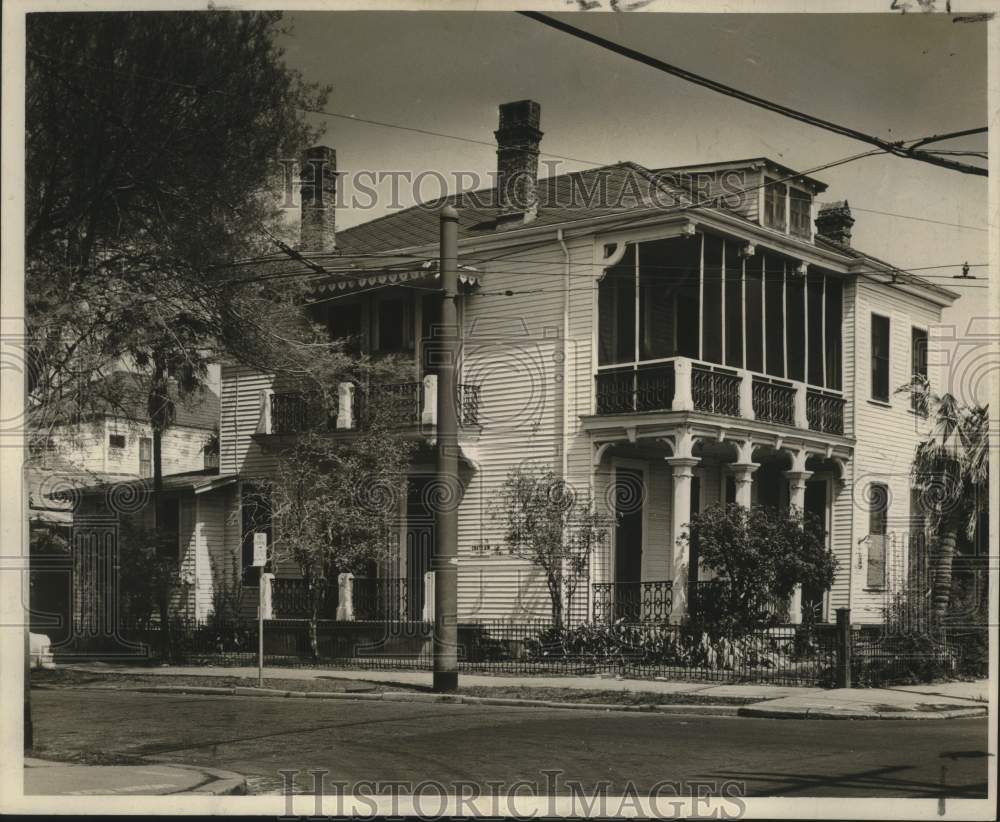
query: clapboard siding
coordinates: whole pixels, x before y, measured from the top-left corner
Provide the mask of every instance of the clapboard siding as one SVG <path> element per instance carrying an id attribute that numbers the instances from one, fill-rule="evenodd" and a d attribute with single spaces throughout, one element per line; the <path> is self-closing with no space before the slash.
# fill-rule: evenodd
<path id="1" fill-rule="evenodd" d="M 888 405 L 872 401 L 870 384 L 871 316 L 873 312 L 890 317 L 890 392 L 908 382 L 911 375 L 910 333 L 913 325 L 925 327 L 940 322 L 940 311 L 935 306 L 891 287 L 862 279 L 855 286 L 854 361 L 855 434 L 857 439 L 850 492 L 852 498 L 854 545 L 851 597 L 852 619 L 863 621 L 878 621 L 887 602 L 890 592 L 867 587 L 868 541 L 862 541 L 869 533 L 869 509 L 867 490 L 872 482 L 885 483 L 889 489 L 888 530 L 897 538 L 886 541 L 898 549 L 904 544 L 909 531 L 911 466 L 917 444 L 927 431 L 927 421 L 909 412 L 909 395 L 892 393 Z"/>
<path id="2" fill-rule="evenodd" d="M 273 458 L 265 452 L 253 437 L 260 423 L 261 399 L 262 392 L 273 387 L 274 379 L 272 375 L 262 373 L 243 366 L 224 364 L 221 370 L 220 421 L 220 472 L 225 473 L 237 473 L 247 476 L 266 476 L 273 468 Z"/>

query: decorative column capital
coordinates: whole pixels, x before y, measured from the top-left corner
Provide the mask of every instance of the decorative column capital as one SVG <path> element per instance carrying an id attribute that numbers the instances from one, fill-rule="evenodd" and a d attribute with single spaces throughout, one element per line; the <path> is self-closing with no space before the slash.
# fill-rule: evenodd
<path id="1" fill-rule="evenodd" d="M 803 484 L 812 477 L 813 473 L 812 471 L 800 470 L 790 470 L 783 472 L 783 476 L 791 483 L 796 484 L 801 483 Z"/>
<path id="2" fill-rule="evenodd" d="M 665 460 L 672 468 L 674 477 L 689 477 L 693 476 L 692 469 L 701 462 L 700 458 L 680 456 L 674 457 L 666 457 Z"/>
<path id="3" fill-rule="evenodd" d="M 735 463 L 731 463 L 727 465 L 727 470 L 733 474 L 737 481 L 744 481 L 749 482 L 752 478 L 752 474 L 756 472 L 760 467 L 759 463 L 746 462 L 739 462 Z"/>

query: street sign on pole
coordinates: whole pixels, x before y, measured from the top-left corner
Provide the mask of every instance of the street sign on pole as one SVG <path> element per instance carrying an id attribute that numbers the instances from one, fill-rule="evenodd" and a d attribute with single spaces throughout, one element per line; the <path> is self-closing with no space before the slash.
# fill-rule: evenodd
<path id="1" fill-rule="evenodd" d="M 264 627 L 265 593 L 264 568 L 267 562 L 267 533 L 257 531 L 254 535 L 253 550 L 253 567 L 259 568 L 258 575 L 258 686 L 263 688 L 263 669 L 264 647 L 263 635 Z"/>

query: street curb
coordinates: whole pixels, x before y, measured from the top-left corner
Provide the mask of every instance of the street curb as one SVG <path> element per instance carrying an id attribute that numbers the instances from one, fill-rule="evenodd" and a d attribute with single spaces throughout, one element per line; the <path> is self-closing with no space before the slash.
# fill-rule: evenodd
<path id="1" fill-rule="evenodd" d="M 448 694 L 389 692 L 371 694 L 347 692 L 308 692 L 253 688 L 244 686 L 224 687 L 196 686 L 165 686 L 146 686 L 119 689 L 133 692 L 208 695 L 319 699 L 462 704 L 504 707 L 538 707 L 577 710 L 632 712 L 667 714 L 723 716 L 737 716 L 741 706 L 716 704 L 651 704 L 626 705 L 618 704 L 564 702 L 549 700 L 469 696 L 457 694 Z"/>
<path id="2" fill-rule="evenodd" d="M 987 708 L 963 708 L 940 711 L 890 711 L 830 710 L 826 709 L 806 708 L 799 710 L 746 706 L 739 708 L 738 715 L 745 717 L 780 719 L 841 720 L 894 720 L 923 721 L 953 719 L 986 716 Z"/>
<path id="3" fill-rule="evenodd" d="M 142 757 L 149 763 L 172 769 L 195 772 L 211 779 L 184 792 L 186 794 L 195 794 L 219 796 L 228 795 L 246 795 L 248 791 L 247 780 L 241 775 L 232 771 L 189 765 L 179 764 L 171 760 L 155 757 Z M 108 766 L 88 766 L 81 763 L 46 760 L 35 757 L 26 757 L 25 767 L 37 768 L 46 767 L 110 767 Z M 125 768 L 133 767 L 140 768 L 145 766 L 137 764 L 118 766 Z M 31 765 L 26 763 L 31 759 Z"/>

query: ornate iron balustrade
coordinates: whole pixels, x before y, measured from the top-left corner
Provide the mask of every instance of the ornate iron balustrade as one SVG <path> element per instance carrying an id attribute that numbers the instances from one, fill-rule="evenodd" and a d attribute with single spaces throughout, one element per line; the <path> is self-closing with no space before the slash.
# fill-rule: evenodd
<path id="1" fill-rule="evenodd" d="M 668 622 L 671 614 L 672 606 L 672 581 L 646 581 L 633 582 L 593 583 L 592 588 L 593 606 L 592 613 L 595 622 L 612 622 L 618 620 L 640 623 L 647 622 Z"/>
<path id="2" fill-rule="evenodd" d="M 283 578 L 277 577 L 272 580 L 272 608 L 277 619 L 307 618 L 311 616 L 312 600 L 312 593 L 309 589 L 307 580 L 303 578 Z M 320 582 L 318 591 L 319 603 L 318 613 L 321 618 L 330 619 L 334 618 L 338 602 L 338 591 L 336 580 Z"/>
<path id="3" fill-rule="evenodd" d="M 375 383 L 370 385 L 362 399 L 362 392 L 359 388 L 355 394 L 356 409 L 359 404 L 361 412 L 355 414 L 356 419 L 369 421 L 376 408 L 386 415 L 387 420 L 397 424 L 413 425 L 420 424 L 424 401 L 423 382 L 407 382 L 405 383 L 387 384 Z"/>
<path id="4" fill-rule="evenodd" d="M 459 383 L 457 387 L 460 413 L 459 420 L 462 425 L 478 425 L 481 394 L 479 385 Z"/>
<path id="5" fill-rule="evenodd" d="M 740 378 L 737 373 L 712 369 L 696 363 L 691 370 L 691 379 L 692 397 L 695 410 L 731 416 L 740 416 L 739 398 Z"/>
<path id="6" fill-rule="evenodd" d="M 407 603 L 407 582 L 406 578 L 381 577 L 355 577 L 353 584 L 353 602 L 355 619 L 361 621 L 401 621 L 408 618 Z"/>
<path id="7" fill-rule="evenodd" d="M 846 404 L 846 399 L 842 396 L 825 393 L 809 388 L 806 394 L 806 413 L 809 429 L 824 433 L 837 434 L 844 434 L 844 411 Z"/>
<path id="8" fill-rule="evenodd" d="M 304 431 L 308 425 L 308 412 L 306 399 L 302 394 L 291 393 L 274 393 L 271 397 L 271 431 L 276 434 L 293 433 Z"/>
<path id="9" fill-rule="evenodd" d="M 774 382 L 754 376 L 752 383 L 752 405 L 755 419 L 780 423 L 788 425 L 794 425 L 795 419 L 795 389 L 793 385 L 785 383 Z"/>
<path id="10" fill-rule="evenodd" d="M 596 375 L 597 414 L 631 413 L 637 411 L 671 411 L 675 390 L 675 375 L 672 361 L 604 371 Z"/>
<path id="11" fill-rule="evenodd" d="M 635 410 L 635 373 L 633 369 L 605 371 L 596 375 L 596 414 L 608 414 L 627 413 Z"/>

